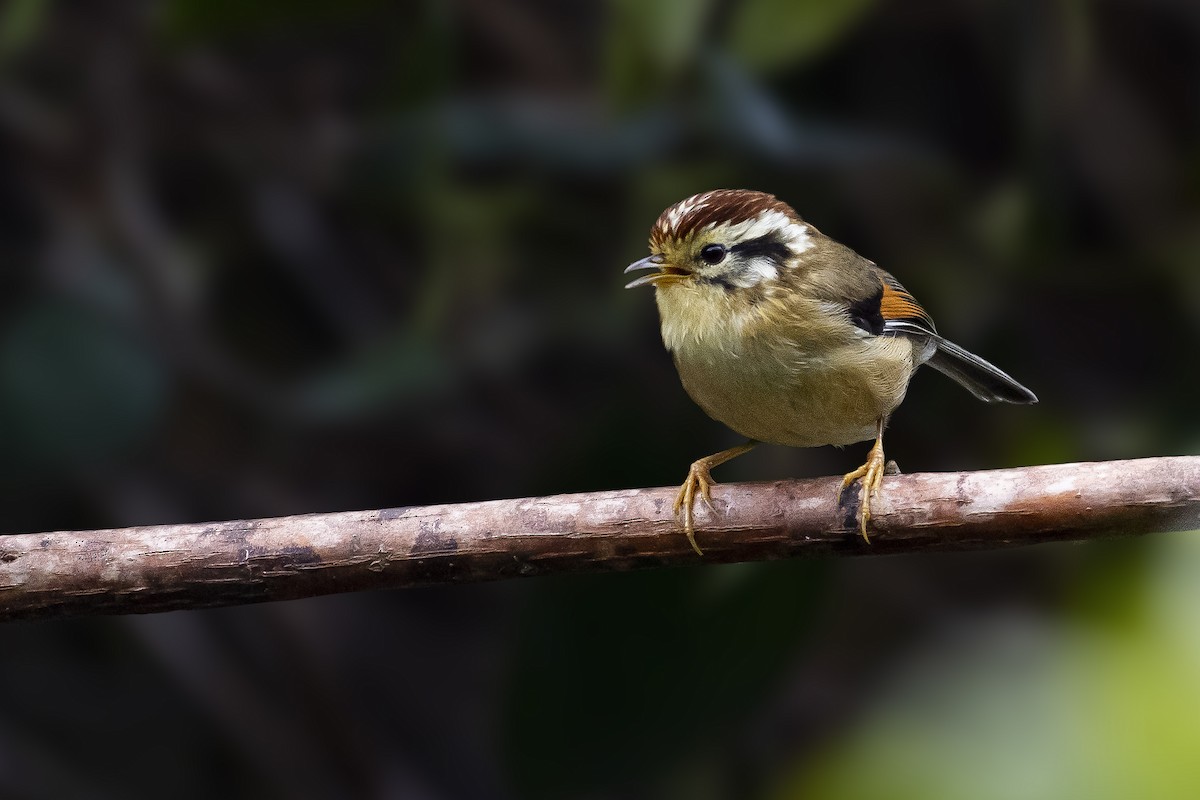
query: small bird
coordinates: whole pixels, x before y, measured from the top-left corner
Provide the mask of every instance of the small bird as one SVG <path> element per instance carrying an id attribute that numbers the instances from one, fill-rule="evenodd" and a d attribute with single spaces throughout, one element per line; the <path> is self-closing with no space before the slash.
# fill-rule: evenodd
<path id="1" fill-rule="evenodd" d="M 708 415 L 749 439 L 746 443 L 695 461 L 673 504 L 692 549 L 703 555 L 695 539 L 694 506 L 697 496 L 712 510 L 710 470 L 764 442 L 799 447 L 848 444 L 875 439 L 865 464 L 844 476 L 838 496 L 856 480 L 863 480 L 858 523 L 866 541 L 871 499 L 879 493 L 885 468 L 882 434 L 890 416 L 902 401 L 914 372 L 924 362 L 951 378 L 984 402 L 1037 403 L 1035 394 L 989 362 L 938 335 L 932 318 L 892 275 L 821 232 L 773 195 L 749 190 L 716 190 L 694 195 L 665 209 L 650 231 L 650 256 L 633 263 L 624 271 L 653 270 L 625 287 L 654 286 L 663 340 L 687 393 Z"/>

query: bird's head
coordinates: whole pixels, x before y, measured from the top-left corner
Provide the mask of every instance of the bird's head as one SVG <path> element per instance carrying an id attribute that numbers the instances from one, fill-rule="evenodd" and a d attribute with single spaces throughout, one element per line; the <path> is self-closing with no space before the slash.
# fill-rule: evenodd
<path id="1" fill-rule="evenodd" d="M 715 190 L 692 196 L 667 208 L 653 226 L 650 236 L 651 255 L 630 265 L 625 272 L 648 269 L 655 270 L 630 282 L 626 288 L 651 285 L 657 288 L 715 286 L 731 291 L 756 287 L 777 281 L 784 271 L 797 265 L 802 253 L 814 246 L 813 231 L 791 207 L 769 194 L 746 190 Z"/>

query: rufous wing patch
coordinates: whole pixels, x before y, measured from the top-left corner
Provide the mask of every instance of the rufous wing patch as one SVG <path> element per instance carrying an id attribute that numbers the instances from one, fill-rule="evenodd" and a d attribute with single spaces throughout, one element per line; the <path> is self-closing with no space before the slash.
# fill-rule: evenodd
<path id="1" fill-rule="evenodd" d="M 882 278 L 883 292 L 880 304 L 880 313 L 885 321 L 908 321 L 917 324 L 931 332 L 936 332 L 933 320 L 909 292 L 890 275 L 883 273 Z"/>

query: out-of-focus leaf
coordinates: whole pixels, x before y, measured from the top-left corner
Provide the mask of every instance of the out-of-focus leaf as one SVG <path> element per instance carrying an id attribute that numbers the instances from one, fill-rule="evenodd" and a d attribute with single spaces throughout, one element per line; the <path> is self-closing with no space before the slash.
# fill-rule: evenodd
<path id="1" fill-rule="evenodd" d="M 736 57 L 753 69 L 765 71 L 782 68 L 817 56 L 839 43 L 843 36 L 874 6 L 874 0 L 840 0 L 834 3 L 827 0 L 748 0 L 738 5 L 730 27 L 728 45 Z"/>
<path id="2" fill-rule="evenodd" d="M 0 61 L 22 49 L 36 37 L 41 28 L 47 4 L 46 0 L 11 0 L 0 9 Z"/>
<path id="3" fill-rule="evenodd" d="M 1131 797 L 1192 798 L 1200 781 L 1200 764 L 1193 756 L 1200 744 L 1200 694 L 1194 677 L 1200 656 L 1195 629 L 1196 570 L 1200 563 L 1200 541 L 1191 533 L 1161 539 L 1148 569 L 1096 571 L 1094 591 L 1085 586 L 1083 594 L 1106 593 L 1101 605 L 1086 597 L 1079 606 L 1087 623 L 1051 626 L 1028 617 L 997 619 L 901 668 L 887 695 L 860 727 L 794 773 L 771 798 L 910 798 L 928 800 L 970 797 L 982 800 L 1050 800 L 1069 796 L 1105 800 Z M 1111 547 L 1118 558 L 1135 551 L 1128 542 L 1092 546 Z"/>
<path id="4" fill-rule="evenodd" d="M 5 447 L 32 462 L 56 464 L 89 462 L 114 456 L 150 434 L 166 399 L 167 379 L 161 363 L 140 342 L 87 310 L 64 303 L 47 303 L 31 307 L 10 323 L 0 337 L 0 419 Z"/>
<path id="5" fill-rule="evenodd" d="M 607 37 L 608 79 L 610 94 L 619 105 L 644 99 L 673 78 L 695 57 L 703 39 L 704 27 L 710 15 L 713 0 L 665 0 L 661 2 L 643 2 L 639 0 L 617 0 L 610 4 L 610 29 Z"/>
<path id="6" fill-rule="evenodd" d="M 1030 187 L 1025 182 L 1009 181 L 994 188 L 986 197 L 982 198 L 975 212 L 973 223 L 974 232 L 982 245 L 994 256 L 1007 262 L 1015 262 L 1022 256 L 1022 250 L 1029 242 L 1033 211 Z"/>

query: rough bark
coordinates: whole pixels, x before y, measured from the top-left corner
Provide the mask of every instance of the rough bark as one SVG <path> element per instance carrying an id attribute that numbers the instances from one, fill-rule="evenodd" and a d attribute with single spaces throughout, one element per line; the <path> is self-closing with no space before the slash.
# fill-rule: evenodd
<path id="1" fill-rule="evenodd" d="M 697 539 L 706 552 L 702 559 L 691 550 L 672 513 L 675 488 L 634 489 L 548 497 L 223 522 L 0 536 L 0 618 L 153 612 L 288 599 L 359 590 L 496 579 L 583 570 L 618 570 L 693 563 L 763 560 L 805 555 L 857 555 L 988 548 L 1200 528 L 1200 457 L 1173 457 L 959 473 L 934 473 L 888 476 L 874 505 L 869 545 L 856 533 L 857 486 L 835 502 L 839 478 L 719 485 L 714 491 L 716 513 L 697 507 Z"/>

